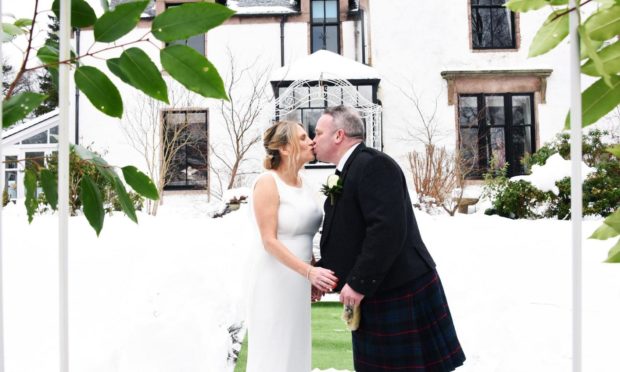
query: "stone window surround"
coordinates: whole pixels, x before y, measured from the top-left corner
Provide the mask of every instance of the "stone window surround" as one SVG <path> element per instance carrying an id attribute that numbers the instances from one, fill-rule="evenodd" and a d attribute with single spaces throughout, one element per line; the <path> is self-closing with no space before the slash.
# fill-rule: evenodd
<path id="1" fill-rule="evenodd" d="M 527 70 L 491 70 L 469 71 L 442 71 L 441 76 L 447 81 L 447 91 L 448 105 L 454 106 L 454 128 L 458 136 L 459 115 L 458 110 L 458 95 L 463 94 L 524 93 L 534 93 L 534 124 L 535 138 L 534 151 L 540 147 L 539 123 L 538 104 L 542 104 L 546 103 L 546 91 L 547 79 L 551 74 L 553 70 L 549 69 L 531 69 Z M 482 182 L 477 180 L 470 180 L 467 184 L 476 184 Z M 456 147 L 461 139 L 457 138 Z"/>

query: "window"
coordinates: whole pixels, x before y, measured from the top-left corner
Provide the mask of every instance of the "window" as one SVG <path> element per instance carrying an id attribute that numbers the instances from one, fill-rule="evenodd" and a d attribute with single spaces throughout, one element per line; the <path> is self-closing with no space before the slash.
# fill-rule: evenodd
<path id="1" fill-rule="evenodd" d="M 10 200 L 15 200 L 17 197 L 17 164 L 18 156 L 5 156 L 5 183 L 4 188 L 7 192 Z"/>
<path id="2" fill-rule="evenodd" d="M 535 141 L 533 100 L 534 93 L 519 93 L 517 94 L 469 94 L 459 95 L 458 103 L 459 117 L 459 148 L 464 159 L 471 167 L 470 178 L 479 178 L 491 168 L 498 169 L 508 163 L 508 176 L 523 175 L 525 170 L 521 162 L 524 156 L 533 152 Z"/>
<path id="3" fill-rule="evenodd" d="M 515 35 L 515 17 L 514 13 L 504 6 L 506 0 L 471 0 L 471 21 L 472 43 L 473 49 L 512 49 L 516 48 Z"/>
<path id="4" fill-rule="evenodd" d="M 339 0 L 311 0 L 311 53 L 324 49 L 340 54 L 339 19 Z"/>
<path id="5" fill-rule="evenodd" d="M 58 125 L 47 130 L 38 133 L 28 138 L 25 139 L 20 143 L 25 144 L 51 144 L 58 143 Z"/>
<path id="6" fill-rule="evenodd" d="M 173 111 L 165 111 L 163 116 L 164 134 L 163 142 L 164 158 L 170 160 L 165 178 L 165 189 L 197 189 L 204 190 L 208 189 L 208 135 L 207 110 L 175 110 Z"/>
<path id="7" fill-rule="evenodd" d="M 167 45 L 185 45 L 190 47 L 194 49 L 202 55 L 205 56 L 205 34 L 201 34 L 195 35 L 187 39 L 174 41 L 167 43 Z M 183 4 L 167 4 L 166 7 L 169 8 Z"/>

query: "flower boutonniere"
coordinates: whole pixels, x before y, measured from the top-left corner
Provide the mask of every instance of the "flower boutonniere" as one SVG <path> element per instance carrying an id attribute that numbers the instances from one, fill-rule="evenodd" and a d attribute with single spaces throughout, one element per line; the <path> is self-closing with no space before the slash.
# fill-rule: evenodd
<path id="1" fill-rule="evenodd" d="M 327 179 L 327 183 L 323 184 L 321 190 L 323 194 L 330 198 L 331 205 L 333 206 L 335 202 L 335 198 L 342 192 L 343 186 L 343 182 L 337 174 L 331 174 Z"/>

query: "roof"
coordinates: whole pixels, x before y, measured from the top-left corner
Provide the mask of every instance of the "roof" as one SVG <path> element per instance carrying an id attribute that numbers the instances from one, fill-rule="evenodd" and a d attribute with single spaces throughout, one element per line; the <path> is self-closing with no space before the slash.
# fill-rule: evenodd
<path id="1" fill-rule="evenodd" d="M 312 54 L 301 58 L 297 60 L 290 65 L 284 66 L 274 72 L 271 77 L 271 81 L 322 80 L 336 78 L 349 80 L 358 79 L 362 80 L 371 79 L 379 80 L 380 76 L 377 70 L 369 66 L 326 50 L 320 50 Z"/>
<path id="2" fill-rule="evenodd" d="M 20 141 L 33 135 L 47 128 L 57 124 L 59 117 L 59 108 L 52 111 L 32 119 L 31 120 L 14 125 L 8 129 L 2 131 L 2 135 L 1 142 L 3 145 Z"/>

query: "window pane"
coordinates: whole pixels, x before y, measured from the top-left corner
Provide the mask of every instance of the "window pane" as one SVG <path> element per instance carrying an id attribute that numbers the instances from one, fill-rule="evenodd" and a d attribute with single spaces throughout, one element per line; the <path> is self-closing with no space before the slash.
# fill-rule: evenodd
<path id="1" fill-rule="evenodd" d="M 370 85 L 361 85 L 363 86 L 358 86 L 358 90 L 360 95 L 370 102 L 373 102 L 373 96 L 372 91 L 373 93 L 372 86 Z"/>
<path id="2" fill-rule="evenodd" d="M 310 138 L 314 138 L 315 134 L 316 123 L 322 114 L 324 110 L 322 109 L 308 109 L 303 111 L 302 118 L 304 126 Z"/>
<path id="3" fill-rule="evenodd" d="M 325 107 L 325 105 L 324 88 L 321 86 L 317 86 L 315 87 L 311 87 L 310 90 L 311 97 L 310 98 L 310 107 Z"/>
<path id="4" fill-rule="evenodd" d="M 486 112 L 486 121 L 487 125 L 494 126 L 501 126 L 505 125 L 504 102 L 503 96 L 485 96 Z"/>
<path id="5" fill-rule="evenodd" d="M 481 48 L 490 47 L 492 43 L 491 24 L 490 9 L 485 9 L 473 8 L 472 11 L 472 40 L 474 48 Z"/>
<path id="6" fill-rule="evenodd" d="M 49 130 L 49 142 L 52 143 L 58 143 L 58 133 L 59 135 L 58 129 L 59 131 L 58 126 L 54 127 Z"/>
<path id="7" fill-rule="evenodd" d="M 294 92 L 295 102 L 296 104 L 301 103 L 302 103 L 299 107 L 303 108 L 304 107 L 309 107 L 309 94 L 310 92 L 308 87 L 296 87 L 298 88 L 294 88 Z"/>
<path id="8" fill-rule="evenodd" d="M 301 115 L 301 111 L 299 110 L 295 110 L 288 113 L 284 116 L 283 120 L 286 120 L 298 122 L 302 123 Z"/>
<path id="9" fill-rule="evenodd" d="M 326 22 L 337 22 L 338 20 L 338 8 L 337 1 L 330 0 L 325 2 L 325 16 Z"/>
<path id="10" fill-rule="evenodd" d="M 180 149 L 175 155 L 168 169 L 166 176 L 167 180 L 166 185 L 169 186 L 182 186 L 186 184 L 186 156 L 184 149 Z"/>
<path id="11" fill-rule="evenodd" d="M 17 167 L 18 162 L 17 164 L 18 157 L 16 156 L 6 156 L 5 159 L 5 168 L 8 169 L 16 169 Z"/>
<path id="12" fill-rule="evenodd" d="M 493 164 L 495 165 L 494 169 L 499 169 L 503 167 L 506 163 L 505 139 L 505 135 L 504 128 L 491 128 L 490 134 L 491 136 L 490 140 L 491 148 L 491 157 L 489 165 Z"/>
<path id="13" fill-rule="evenodd" d="M 201 124 L 205 125 L 206 123 L 206 113 L 202 112 L 188 112 L 187 117 L 188 123 L 193 124 Z"/>
<path id="14" fill-rule="evenodd" d="M 325 14 L 324 1 L 312 1 L 312 17 L 313 23 L 322 22 L 324 22 L 325 18 Z"/>
<path id="15" fill-rule="evenodd" d="M 479 175 L 478 168 L 479 157 L 478 138 L 478 128 L 460 128 L 460 144 L 459 148 L 461 157 L 465 163 L 467 168 L 472 170 L 472 175 Z"/>
<path id="16" fill-rule="evenodd" d="M 511 170 L 511 176 L 524 174 L 524 167 L 521 162 L 525 154 L 532 154 L 532 145 L 531 126 L 522 126 L 520 127 L 514 127 L 512 131 L 512 141 L 511 139 L 512 149 L 509 158 L 512 162 L 510 166 Z"/>
<path id="17" fill-rule="evenodd" d="M 464 97 L 459 97 L 459 122 L 460 126 L 478 127 L 478 118 L 477 97 L 466 96 Z"/>
<path id="18" fill-rule="evenodd" d="M 338 26 L 326 26 L 325 29 L 325 39 L 326 49 L 335 53 L 338 53 Z"/>
<path id="19" fill-rule="evenodd" d="M 4 189 L 6 189 L 9 197 L 11 199 L 16 199 L 17 197 L 17 172 L 15 171 L 6 171 L 5 174 L 5 182 Z"/>
<path id="20" fill-rule="evenodd" d="M 191 37 L 187 40 L 186 44 L 197 51 L 202 55 L 204 56 L 205 54 L 205 39 L 204 34 L 199 34 L 201 35 L 195 35 Z"/>
<path id="21" fill-rule="evenodd" d="M 342 102 L 343 96 L 342 98 L 343 92 L 342 87 L 327 86 L 327 92 L 328 106 L 333 107 L 331 106 L 336 106 L 342 104 L 343 100 Z"/>
<path id="22" fill-rule="evenodd" d="M 491 0 L 492 5 L 496 5 L 501 6 L 505 4 L 506 2 L 506 0 Z M 485 2 L 489 2 L 489 0 L 486 0 L 487 1 Z M 482 0 L 484 1 L 486 1 L 484 0 Z"/>
<path id="23" fill-rule="evenodd" d="M 22 141 L 22 144 L 46 144 L 48 140 L 47 139 L 47 131 L 43 131 L 28 138 Z"/>
<path id="24" fill-rule="evenodd" d="M 492 47 L 497 48 L 509 48 L 513 47 L 512 32 L 512 24 L 511 20 L 512 16 L 510 10 L 506 9 L 491 9 L 492 17 L 493 43 Z"/>
<path id="25" fill-rule="evenodd" d="M 325 49 L 325 42 L 324 27 L 322 26 L 312 26 L 312 52 L 314 52 L 320 50 Z"/>
<path id="26" fill-rule="evenodd" d="M 517 126 L 522 125 L 532 125 L 531 112 L 531 103 L 530 96 L 512 96 L 512 123 Z"/>
<path id="27" fill-rule="evenodd" d="M 33 166 L 35 163 L 42 167 L 43 167 L 45 162 L 44 157 L 44 152 L 26 152 L 25 155 L 26 163 L 26 167 Z"/>
<path id="28" fill-rule="evenodd" d="M 197 186 L 207 186 L 208 164 L 207 158 L 208 150 L 205 140 L 194 141 L 187 146 L 187 181 L 188 185 Z"/>

